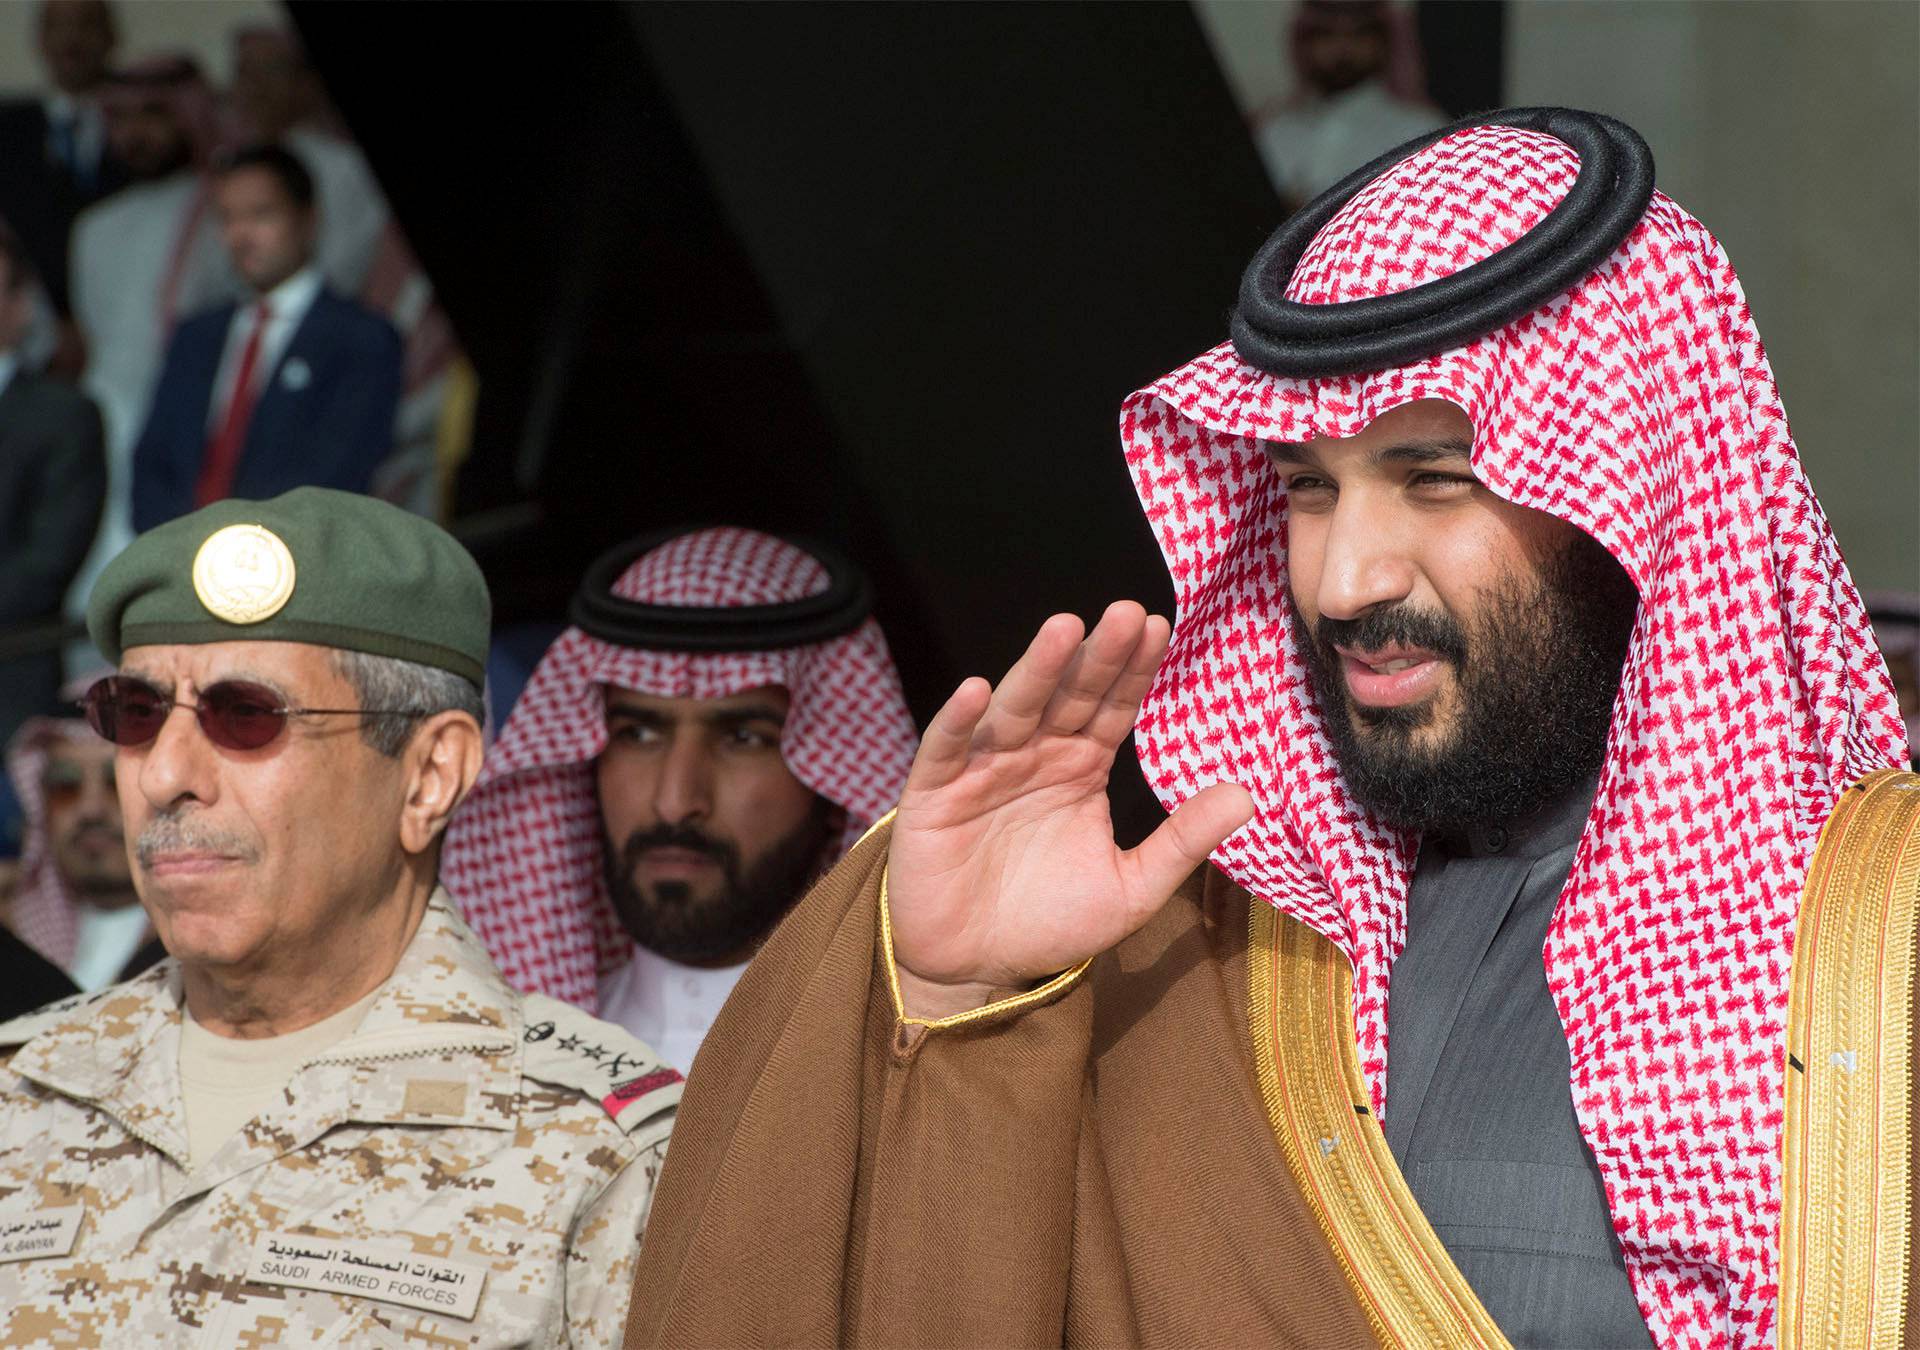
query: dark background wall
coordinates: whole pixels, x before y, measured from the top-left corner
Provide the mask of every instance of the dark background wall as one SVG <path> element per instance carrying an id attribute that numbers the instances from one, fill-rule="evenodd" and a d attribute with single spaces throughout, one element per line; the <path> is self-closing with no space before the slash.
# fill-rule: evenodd
<path id="1" fill-rule="evenodd" d="M 1222 339 L 1241 266 L 1277 222 L 1278 208 L 1214 58 L 1186 4 L 803 4 L 333 5 L 294 0 L 294 18 L 430 272 L 482 379 L 474 454 L 462 478 L 458 513 L 494 588 L 502 622 L 554 618 L 590 557 L 629 534 L 682 521 L 725 521 L 836 538 L 876 576 L 879 614 L 922 720 L 967 673 L 999 674 L 1046 615 L 1131 596 L 1164 611 L 1171 599 L 1162 565 L 1121 466 L 1115 418 L 1125 394 Z M 1127 756 L 1117 798 L 1134 827 L 1152 814 Z"/>

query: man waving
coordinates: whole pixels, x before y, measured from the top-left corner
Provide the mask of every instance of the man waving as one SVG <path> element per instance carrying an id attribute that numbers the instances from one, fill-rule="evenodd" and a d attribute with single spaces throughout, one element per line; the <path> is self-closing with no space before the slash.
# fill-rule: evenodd
<path id="1" fill-rule="evenodd" d="M 1738 1345 L 1898 1341 L 1906 1254 L 1906 1163 L 1916 891 L 1905 745 L 1886 671 L 1795 451 L 1737 279 L 1708 231 L 1653 186 L 1646 146 L 1616 121 L 1529 108 L 1461 122 L 1360 170 L 1284 226 L 1248 270 L 1232 341 L 1131 397 L 1120 416 L 1127 465 L 1175 580 L 1179 625 L 1116 603 L 1091 630 L 1057 615 L 998 685 L 966 681 L 929 726 L 892 828 L 867 841 L 803 904 L 736 993 L 682 1119 L 642 1263 L 628 1344 L 789 1342 L 859 1344 Z M 1101 788 L 1135 716 L 1143 768 L 1172 815 L 1135 851 L 1115 848 Z M 788 1167 L 750 1188 L 745 1174 L 776 1145 Z M 780 1282 L 734 1278 L 778 1251 Z"/>

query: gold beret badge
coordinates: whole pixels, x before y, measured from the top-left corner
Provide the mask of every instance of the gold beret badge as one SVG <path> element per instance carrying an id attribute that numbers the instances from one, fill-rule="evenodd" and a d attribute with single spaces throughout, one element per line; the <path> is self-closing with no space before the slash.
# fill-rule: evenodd
<path id="1" fill-rule="evenodd" d="M 193 586 L 202 605 L 217 618 L 236 624 L 257 624 L 280 611 L 291 596 L 295 581 L 294 559 L 284 542 L 273 532 L 257 524 L 235 524 L 220 529 L 207 538 L 197 552 L 192 569 Z"/>

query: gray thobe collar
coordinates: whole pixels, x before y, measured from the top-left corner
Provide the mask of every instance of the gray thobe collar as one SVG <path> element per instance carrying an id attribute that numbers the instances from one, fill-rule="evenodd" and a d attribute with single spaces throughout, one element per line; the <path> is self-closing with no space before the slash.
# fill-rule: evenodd
<path id="1" fill-rule="evenodd" d="M 1461 831 L 1430 834 L 1423 839 L 1423 850 L 1433 848 L 1446 858 L 1488 858 L 1502 856 L 1535 859 L 1577 843 L 1586 822 L 1597 787 L 1597 775 L 1592 776 L 1515 822 L 1477 823 Z"/>

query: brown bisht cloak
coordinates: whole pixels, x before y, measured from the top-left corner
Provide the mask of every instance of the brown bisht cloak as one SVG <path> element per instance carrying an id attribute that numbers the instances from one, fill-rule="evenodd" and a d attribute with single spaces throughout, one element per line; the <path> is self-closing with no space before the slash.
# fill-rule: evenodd
<path id="1" fill-rule="evenodd" d="M 882 825 L 813 891 L 760 954 L 706 1040 L 682 1105 L 639 1264 L 627 1346 L 1408 1346 L 1505 1344 L 1414 1203 L 1368 1110 L 1354 1047 L 1346 961 L 1324 940 L 1204 867 L 1148 926 L 1079 973 L 931 1029 L 897 1018 L 881 914 L 888 827 Z M 1920 777 L 1883 771 L 1844 793 L 1813 863 L 1794 962 L 1780 1345 L 1920 1344 L 1913 1332 L 1913 1016 L 1920 889 Z"/>

